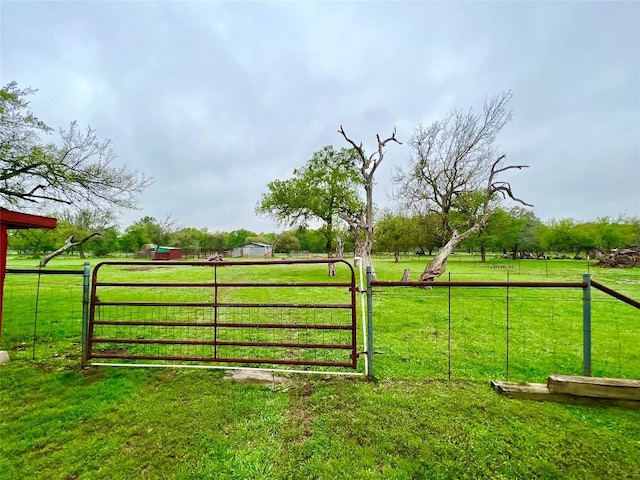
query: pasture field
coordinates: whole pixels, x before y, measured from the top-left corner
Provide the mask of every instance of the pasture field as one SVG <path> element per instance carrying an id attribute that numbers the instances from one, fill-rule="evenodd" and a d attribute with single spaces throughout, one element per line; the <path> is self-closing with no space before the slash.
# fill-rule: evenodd
<path id="1" fill-rule="evenodd" d="M 41 277 L 35 345 L 33 341 L 36 275 L 7 275 L 2 344 L 13 360 L 0 368 L 0 478 L 23 479 L 268 479 L 571 478 L 640 478 L 640 412 L 609 407 L 579 406 L 512 400 L 496 395 L 489 387 L 490 378 L 541 381 L 550 373 L 581 374 L 582 363 L 582 291 L 578 289 L 434 289 L 377 288 L 374 297 L 374 330 L 376 383 L 355 377 L 286 374 L 289 383 L 272 387 L 228 381 L 221 370 L 157 369 L 98 367 L 80 368 L 81 277 Z M 594 279 L 634 299 L 640 299 L 640 270 L 600 269 L 581 261 L 510 261 L 490 257 L 485 265 L 468 255 L 455 255 L 449 263 L 452 280 L 560 281 L 579 282 L 588 269 Z M 640 312 L 593 290 L 593 375 L 640 378 Z M 399 280 L 405 267 L 416 277 L 424 266 L 424 258 L 407 258 L 396 264 L 389 258 L 377 258 L 376 267 L 380 280 Z M 175 270 L 159 268 L 123 273 L 128 280 L 173 278 L 182 266 Z M 327 279 L 325 270 L 293 267 L 286 273 L 286 281 Z M 266 281 L 283 274 L 261 268 L 239 267 L 238 278 Z M 82 259 L 69 257 L 54 259 L 48 268 L 81 269 Z M 29 269 L 37 261 L 12 258 L 8 267 Z M 243 292 L 257 302 L 265 292 Z M 346 269 L 338 267 L 338 278 L 344 280 Z"/>

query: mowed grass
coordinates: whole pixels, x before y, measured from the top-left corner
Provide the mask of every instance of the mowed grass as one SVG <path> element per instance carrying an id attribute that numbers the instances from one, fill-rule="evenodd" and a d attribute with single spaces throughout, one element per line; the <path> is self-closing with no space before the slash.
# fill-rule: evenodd
<path id="1" fill-rule="evenodd" d="M 577 406 L 512 400 L 496 395 L 487 384 L 489 379 L 506 376 L 506 291 L 497 289 L 451 290 L 451 338 L 449 332 L 448 289 L 376 289 L 374 308 L 375 334 L 377 383 L 357 378 L 287 375 L 289 384 L 270 387 L 229 382 L 219 370 L 156 369 L 97 367 L 80 369 L 77 291 L 57 285 L 61 277 L 42 277 L 41 292 L 52 291 L 50 307 L 39 311 L 36 360 L 31 360 L 33 320 L 32 278 L 7 277 L 7 293 L 2 345 L 12 355 L 12 362 L 0 368 L 0 478 L 164 479 L 447 478 L 640 478 L 640 413 L 616 408 Z M 581 291 L 509 289 L 510 376 L 537 381 L 539 376 L 554 373 L 581 373 Z M 594 369 L 618 371 L 638 379 L 639 312 L 594 292 Z M 532 280 L 579 281 L 587 265 L 574 262 L 513 262 L 491 259 L 484 265 L 460 255 L 451 262 L 452 279 L 501 280 Z M 327 280 L 323 269 L 292 268 L 286 275 L 243 266 L 233 274 L 245 281 L 273 281 L 275 276 L 286 281 Z M 602 270 L 589 267 L 595 279 L 633 298 L 640 298 L 640 270 Z M 418 274 L 424 263 L 419 258 L 395 264 L 386 259 L 376 260 L 379 278 L 398 281 L 405 267 Z M 175 270 L 156 269 L 126 273 L 127 278 L 175 278 Z M 51 268 L 75 268 L 82 263 L 77 259 L 59 259 Z M 233 295 L 248 295 L 255 301 L 271 294 L 255 290 Z M 10 266 L 26 266 L 30 261 L 13 261 Z M 339 281 L 344 281 L 346 269 L 339 269 Z M 489 265 L 514 266 L 506 271 Z"/>

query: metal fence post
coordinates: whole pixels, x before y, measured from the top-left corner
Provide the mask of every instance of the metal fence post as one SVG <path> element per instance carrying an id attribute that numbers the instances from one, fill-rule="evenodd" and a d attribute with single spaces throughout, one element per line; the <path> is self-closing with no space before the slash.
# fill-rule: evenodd
<path id="1" fill-rule="evenodd" d="M 88 339 L 89 313 L 90 280 L 90 263 L 85 261 L 83 272 L 83 295 L 82 318 L 82 348 L 81 363 L 82 367 L 86 367 L 87 363 L 89 343 Z"/>
<path id="2" fill-rule="evenodd" d="M 510 350 L 509 352 L 510 340 L 510 306 L 509 302 L 510 298 L 510 292 L 509 288 L 510 274 L 508 270 L 506 273 L 506 280 L 507 284 L 506 289 L 506 363 L 505 380 L 508 381 L 509 379 L 509 358 Z"/>
<path id="3" fill-rule="evenodd" d="M 583 289 L 583 372 L 585 376 L 591 376 L 591 281 L 590 274 L 583 274 L 583 281 L 586 286 Z"/>
<path id="4" fill-rule="evenodd" d="M 373 359 L 374 355 L 373 344 L 373 316 L 372 307 L 373 305 L 371 279 L 372 280 L 372 266 L 366 266 L 366 275 L 367 285 L 366 289 L 367 295 L 367 330 L 366 349 L 365 374 L 368 379 L 374 379 L 374 363 Z"/>

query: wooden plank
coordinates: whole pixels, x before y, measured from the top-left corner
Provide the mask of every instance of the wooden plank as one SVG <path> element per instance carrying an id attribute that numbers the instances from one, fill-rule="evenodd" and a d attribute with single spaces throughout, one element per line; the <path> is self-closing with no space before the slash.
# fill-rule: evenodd
<path id="1" fill-rule="evenodd" d="M 543 401 L 557 401 L 561 402 L 567 400 L 565 395 L 552 394 L 548 389 L 547 384 L 537 383 L 529 383 L 515 382 L 497 381 L 495 380 L 491 382 L 492 388 L 501 394 L 512 398 L 528 400 Z"/>
<path id="2" fill-rule="evenodd" d="M 640 381 L 636 380 L 609 378 L 560 375 L 549 375 L 547 384 L 549 391 L 553 393 L 566 394 L 588 397 L 640 401 Z"/>
<path id="3" fill-rule="evenodd" d="M 498 381 L 495 380 L 491 382 L 492 388 L 497 392 L 510 398 L 524 400 L 545 401 L 578 405 L 605 406 L 612 406 L 640 410 L 640 403 L 639 401 L 579 396 L 568 394 L 550 392 L 546 384 L 536 383 L 525 383 Z"/>

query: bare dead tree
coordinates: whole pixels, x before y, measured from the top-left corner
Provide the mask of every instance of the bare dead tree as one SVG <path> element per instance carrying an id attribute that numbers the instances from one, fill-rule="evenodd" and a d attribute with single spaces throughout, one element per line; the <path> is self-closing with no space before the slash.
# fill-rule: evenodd
<path id="1" fill-rule="evenodd" d="M 362 258 L 363 267 L 371 266 L 374 279 L 375 277 L 375 270 L 373 266 L 371 255 L 374 243 L 373 193 L 374 175 L 384 157 L 386 145 L 391 142 L 402 144 L 396 138 L 396 127 L 388 138 L 382 140 L 378 134 L 376 135 L 377 145 L 376 151 L 367 157 L 362 143 L 358 144 L 348 137 L 341 125 L 338 131 L 344 138 L 356 151 L 360 162 L 359 167 L 365 190 L 365 204 L 363 209 L 357 212 L 342 212 L 338 215 L 346 222 L 354 238 L 356 255 Z"/>
<path id="2" fill-rule="evenodd" d="M 467 111 L 454 110 L 441 121 L 436 121 L 427 128 L 418 127 L 410 141 L 413 153 L 408 170 L 398 170 L 394 178 L 397 185 L 396 197 L 407 205 L 427 213 L 436 213 L 441 219 L 443 229 L 450 238 L 427 266 L 420 277 L 420 281 L 431 281 L 446 272 L 448 257 L 460 242 L 477 233 L 484 227 L 493 210 L 493 200 L 498 196 L 511 199 L 524 205 L 531 206 L 513 195 L 510 183 L 497 180 L 499 175 L 509 170 L 526 168 L 527 165 L 504 165 L 505 154 L 497 154 L 495 143 L 498 134 L 512 116 L 507 106 L 512 96 L 512 92 L 503 92 L 486 99 L 481 113 L 475 113 L 472 108 Z M 456 223 L 454 219 L 456 212 L 464 212 L 465 221 Z"/>

